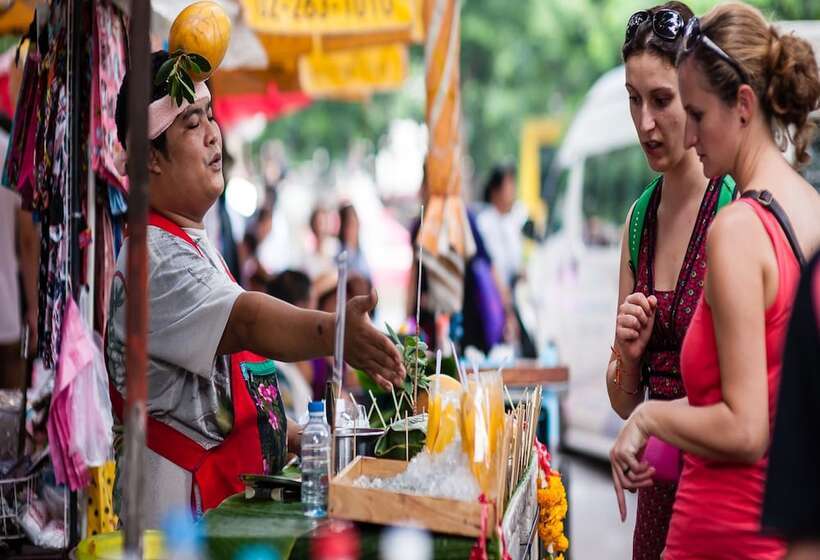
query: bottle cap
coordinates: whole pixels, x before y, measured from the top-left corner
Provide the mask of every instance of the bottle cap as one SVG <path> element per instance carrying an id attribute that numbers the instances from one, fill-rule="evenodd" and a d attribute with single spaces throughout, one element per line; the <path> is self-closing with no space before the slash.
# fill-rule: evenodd
<path id="1" fill-rule="evenodd" d="M 324 401 L 313 401 L 308 404 L 308 413 L 320 412 L 324 412 Z"/>

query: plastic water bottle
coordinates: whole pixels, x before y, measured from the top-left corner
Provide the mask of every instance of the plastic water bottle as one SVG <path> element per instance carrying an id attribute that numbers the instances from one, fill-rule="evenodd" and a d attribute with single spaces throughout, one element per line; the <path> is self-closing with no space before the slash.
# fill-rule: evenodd
<path id="1" fill-rule="evenodd" d="M 309 517 L 319 518 L 327 515 L 328 483 L 330 447 L 330 429 L 325 419 L 324 410 L 324 403 L 320 401 L 312 401 L 308 406 L 309 420 L 303 432 L 301 444 L 302 460 L 302 474 L 301 497 L 305 515 Z"/>

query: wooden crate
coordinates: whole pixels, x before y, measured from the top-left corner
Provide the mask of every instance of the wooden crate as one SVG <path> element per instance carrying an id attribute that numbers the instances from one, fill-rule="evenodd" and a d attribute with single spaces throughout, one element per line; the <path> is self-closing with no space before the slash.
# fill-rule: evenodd
<path id="1" fill-rule="evenodd" d="M 422 527 L 434 532 L 473 537 L 481 536 L 481 506 L 478 502 L 469 502 L 423 496 L 400 492 L 356 487 L 352 482 L 362 475 L 381 478 L 394 476 L 404 471 L 408 462 L 380 459 L 359 456 L 330 482 L 329 513 L 331 517 L 375 524 Z M 488 532 L 496 525 L 494 504 L 488 506 Z"/>

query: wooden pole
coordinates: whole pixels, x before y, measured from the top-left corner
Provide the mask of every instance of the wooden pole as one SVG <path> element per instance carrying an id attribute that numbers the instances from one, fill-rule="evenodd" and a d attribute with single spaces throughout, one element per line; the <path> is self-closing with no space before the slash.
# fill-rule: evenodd
<path id="1" fill-rule="evenodd" d="M 127 332 L 125 431 L 125 500 L 124 521 L 126 558 L 142 558 L 143 508 L 144 482 L 141 469 L 145 450 L 146 429 L 148 292 L 147 285 L 147 248 L 146 244 L 148 200 L 148 107 L 150 99 L 151 65 L 149 34 L 151 4 L 144 0 L 131 0 L 129 48 L 130 52 L 130 71 L 128 97 L 129 123 L 128 149 L 129 195 L 128 224 L 129 240 L 127 270 L 128 297 L 126 314 Z"/>

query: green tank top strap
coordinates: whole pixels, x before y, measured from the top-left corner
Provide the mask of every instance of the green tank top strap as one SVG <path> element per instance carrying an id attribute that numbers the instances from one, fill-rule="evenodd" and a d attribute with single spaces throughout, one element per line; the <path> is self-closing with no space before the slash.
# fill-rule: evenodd
<path id="1" fill-rule="evenodd" d="M 647 210 L 653 193 L 662 179 L 661 175 L 652 180 L 635 203 L 629 221 L 628 241 L 629 251 L 629 266 L 635 276 L 637 268 L 638 258 Z M 736 182 L 730 175 L 724 175 L 720 180 L 720 190 L 717 208 L 718 211 L 736 198 L 737 192 Z"/>

